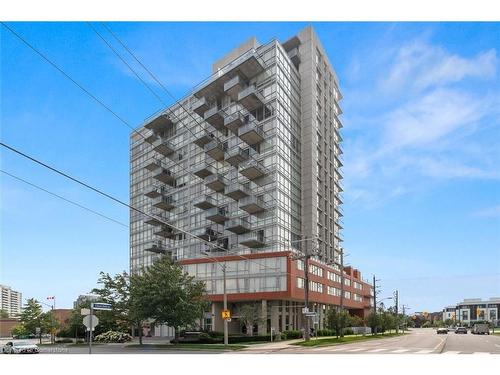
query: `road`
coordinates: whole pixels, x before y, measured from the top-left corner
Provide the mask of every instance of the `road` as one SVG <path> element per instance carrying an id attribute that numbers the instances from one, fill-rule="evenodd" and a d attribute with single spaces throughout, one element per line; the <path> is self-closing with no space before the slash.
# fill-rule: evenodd
<path id="1" fill-rule="evenodd" d="M 414 329 L 409 334 L 397 337 L 382 339 L 378 339 L 342 345 L 317 347 L 305 347 L 275 344 L 274 345 L 256 345 L 238 353 L 269 354 L 500 354 L 500 336 L 474 335 L 469 333 L 465 335 L 451 332 L 445 335 L 438 335 L 434 329 Z"/>
<path id="2" fill-rule="evenodd" d="M 446 335 L 437 335 L 435 329 L 414 329 L 408 334 L 403 336 L 365 341 L 348 344 L 318 347 L 304 347 L 291 345 L 287 342 L 279 342 L 251 345 L 246 350 L 224 353 L 227 354 L 364 354 L 500 354 L 500 336 L 489 335 L 456 334 L 451 332 Z M 146 344 L 142 347 L 128 347 L 122 344 L 93 345 L 93 354 L 202 354 L 224 354 L 222 350 L 181 350 L 164 348 L 158 349 Z M 41 354 L 88 354 L 88 347 L 84 346 L 40 346 Z M 5 344 L 4 340 L 0 340 L 0 345 Z"/>

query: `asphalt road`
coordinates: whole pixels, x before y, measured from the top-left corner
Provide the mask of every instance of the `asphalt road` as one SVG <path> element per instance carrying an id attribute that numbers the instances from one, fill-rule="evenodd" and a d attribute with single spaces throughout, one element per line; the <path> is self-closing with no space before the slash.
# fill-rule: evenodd
<path id="1" fill-rule="evenodd" d="M 406 335 L 392 338 L 378 339 L 348 344 L 334 346 L 312 347 L 288 346 L 268 345 L 256 346 L 243 351 L 247 353 L 262 354 L 500 354 L 500 336 L 474 335 L 469 333 L 465 335 L 452 332 L 445 335 L 437 335 L 435 329 L 415 329 Z"/>

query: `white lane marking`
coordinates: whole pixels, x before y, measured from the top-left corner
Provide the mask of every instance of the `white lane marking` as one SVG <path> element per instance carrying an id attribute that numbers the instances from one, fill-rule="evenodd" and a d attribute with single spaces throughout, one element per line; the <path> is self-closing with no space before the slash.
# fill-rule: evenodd
<path id="1" fill-rule="evenodd" d="M 475 354 L 475 355 L 477 354 L 481 355 L 488 354 L 488 355 L 492 353 L 488 352 L 474 352 L 471 354 Z"/>
<path id="2" fill-rule="evenodd" d="M 353 349 L 347 350 L 350 352 L 356 352 L 366 350 L 366 348 L 355 348 L 357 349 Z"/>
<path id="3" fill-rule="evenodd" d="M 428 354 L 433 352 L 433 350 L 421 350 L 417 352 L 415 353 L 417 354 Z"/>
<path id="4" fill-rule="evenodd" d="M 445 352 L 441 353 L 443 354 L 458 354 L 461 352 L 459 351 L 447 351 Z"/>
<path id="5" fill-rule="evenodd" d="M 383 348 L 378 348 L 380 349 L 369 350 L 368 353 L 374 353 L 384 351 L 389 349 Z"/>
<path id="6" fill-rule="evenodd" d="M 399 350 L 394 350 L 390 352 L 392 353 L 402 353 L 407 352 L 410 350 L 408 349 L 397 349 Z"/>

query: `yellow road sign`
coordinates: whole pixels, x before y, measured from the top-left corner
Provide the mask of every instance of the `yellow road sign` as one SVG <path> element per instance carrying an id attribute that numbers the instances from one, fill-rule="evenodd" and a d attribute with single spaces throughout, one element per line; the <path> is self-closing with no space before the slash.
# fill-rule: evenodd
<path id="1" fill-rule="evenodd" d="M 221 315 L 223 317 L 221 318 L 226 320 L 231 318 L 231 314 L 229 310 L 222 310 Z"/>

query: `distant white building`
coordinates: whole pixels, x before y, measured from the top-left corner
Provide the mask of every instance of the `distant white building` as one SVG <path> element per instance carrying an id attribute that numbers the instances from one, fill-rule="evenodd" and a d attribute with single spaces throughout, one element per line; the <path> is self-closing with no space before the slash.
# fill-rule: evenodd
<path id="1" fill-rule="evenodd" d="M 12 290 L 10 286 L 0 285 L 0 292 L 1 296 L 0 305 L 0 309 L 6 311 L 9 315 L 9 317 L 16 317 L 20 315 L 22 310 L 22 293 Z"/>
<path id="2" fill-rule="evenodd" d="M 500 297 L 494 297 L 487 300 L 483 300 L 479 298 L 465 299 L 457 304 L 456 306 L 449 306 L 443 309 L 443 320 L 450 319 L 454 320 L 459 323 L 469 325 L 479 321 L 486 321 L 498 325 L 499 323 Z"/>

